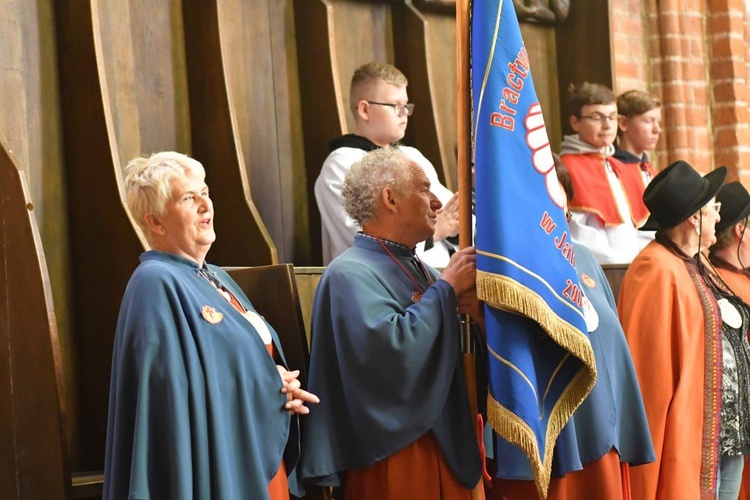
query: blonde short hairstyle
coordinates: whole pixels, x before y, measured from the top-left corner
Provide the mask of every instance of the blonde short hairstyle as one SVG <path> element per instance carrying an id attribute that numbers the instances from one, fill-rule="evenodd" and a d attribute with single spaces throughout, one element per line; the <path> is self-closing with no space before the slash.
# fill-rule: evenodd
<path id="1" fill-rule="evenodd" d="M 150 213 L 163 216 L 166 210 L 166 205 L 172 195 L 171 184 L 172 180 L 191 172 L 196 173 L 205 178 L 205 170 L 200 162 L 181 153 L 170 151 L 155 153 L 148 157 L 138 157 L 131 160 L 125 168 L 125 190 L 127 206 L 138 224 L 144 231 L 148 233 L 145 216 Z"/>
<path id="2" fill-rule="evenodd" d="M 386 63 L 374 61 L 362 65 L 356 69 L 352 77 L 350 88 L 350 108 L 355 111 L 359 102 L 365 97 L 375 84 L 382 82 L 399 87 L 408 85 L 408 81 L 404 74 L 394 66 Z"/>
<path id="3" fill-rule="evenodd" d="M 344 209 L 351 218 L 360 225 L 371 220 L 375 219 L 375 213 L 381 194 L 385 188 L 389 187 L 398 192 L 404 192 L 408 185 L 413 179 L 412 166 L 419 168 L 400 151 L 396 148 L 391 146 L 371 151 L 352 166 L 345 178 L 342 188 L 342 193 Z"/>
<path id="4" fill-rule="evenodd" d="M 630 90 L 620 94 L 617 98 L 618 115 L 619 114 L 628 118 L 640 115 L 657 108 L 661 107 L 660 101 L 650 94 L 644 91 L 638 90 Z"/>

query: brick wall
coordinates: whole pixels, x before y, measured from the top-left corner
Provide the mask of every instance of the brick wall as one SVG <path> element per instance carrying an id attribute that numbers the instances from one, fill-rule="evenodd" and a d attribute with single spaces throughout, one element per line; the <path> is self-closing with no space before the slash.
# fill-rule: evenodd
<path id="1" fill-rule="evenodd" d="M 710 0 L 709 7 L 707 29 L 707 40 L 711 55 L 709 71 L 713 99 L 711 109 L 713 127 L 714 157 L 716 164 L 729 166 L 731 180 L 741 179 L 750 182 L 750 124 L 748 124 L 748 85 L 747 48 L 745 43 L 746 15 L 745 2 L 741 0 Z M 742 173 L 743 164 L 749 171 Z"/>
<path id="2" fill-rule="evenodd" d="M 610 0 L 612 35 L 614 90 L 619 93 L 632 88 L 647 90 L 660 97 L 663 104 L 663 131 L 655 158 L 658 165 L 663 166 L 677 159 L 685 159 L 704 173 L 719 165 L 728 165 L 732 179 L 741 178 L 750 188 L 750 118 L 748 114 L 750 54 L 750 0 Z"/>
<path id="3" fill-rule="evenodd" d="M 647 49 L 646 40 L 647 14 L 642 7 L 642 0 L 612 0 L 610 3 L 612 35 L 612 49 L 614 69 L 614 91 L 618 94 L 627 90 L 634 89 L 647 90 L 648 80 Z"/>

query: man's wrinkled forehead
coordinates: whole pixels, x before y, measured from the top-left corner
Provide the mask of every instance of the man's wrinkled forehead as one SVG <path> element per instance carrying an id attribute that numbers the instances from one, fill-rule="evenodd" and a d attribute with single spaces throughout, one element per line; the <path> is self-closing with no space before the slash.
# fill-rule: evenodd
<path id="1" fill-rule="evenodd" d="M 410 175 L 412 181 L 415 186 L 425 186 L 430 187 L 431 183 L 424 171 L 419 165 L 412 161 L 410 161 L 408 167 Z"/>

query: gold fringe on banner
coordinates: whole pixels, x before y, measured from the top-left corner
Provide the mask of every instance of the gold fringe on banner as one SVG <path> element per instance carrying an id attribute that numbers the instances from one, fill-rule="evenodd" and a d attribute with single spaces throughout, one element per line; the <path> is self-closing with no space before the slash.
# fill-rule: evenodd
<path id="1" fill-rule="evenodd" d="M 582 361 L 585 366 L 591 370 L 595 381 L 596 367 L 594 355 L 591 345 L 587 337 L 569 323 L 558 316 L 537 293 L 505 276 L 497 275 L 477 270 L 477 292 L 478 298 L 494 308 L 512 312 L 528 317 L 537 322 L 555 342 Z"/>
<path id="2" fill-rule="evenodd" d="M 556 439 L 574 412 L 590 392 L 596 382 L 596 366 L 592 347 L 587 337 L 569 323 L 558 316 L 537 293 L 507 277 L 479 271 L 477 271 L 477 292 L 479 297 L 492 307 L 525 316 L 537 322 L 552 340 L 584 363 L 563 392 L 550 413 L 545 440 L 545 449 L 540 453 L 533 431 L 521 418 L 503 406 L 492 397 L 488 395 L 488 419 L 495 432 L 511 443 L 517 446 L 528 456 L 534 472 L 536 487 L 541 497 L 546 498 L 550 481 L 553 451 Z"/>

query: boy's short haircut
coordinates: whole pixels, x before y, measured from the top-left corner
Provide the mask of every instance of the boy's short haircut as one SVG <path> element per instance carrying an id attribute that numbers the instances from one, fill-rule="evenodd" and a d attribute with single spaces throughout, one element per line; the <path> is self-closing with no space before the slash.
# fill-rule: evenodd
<path id="1" fill-rule="evenodd" d="M 612 90 L 604 85 L 596 83 L 585 82 L 577 86 L 572 83 L 569 88 L 569 94 L 568 103 L 569 115 L 580 118 L 581 109 L 587 105 L 603 105 L 615 103 L 616 99 Z"/>
<path id="2" fill-rule="evenodd" d="M 368 89 L 374 84 L 380 81 L 399 87 L 408 85 L 408 81 L 404 74 L 394 66 L 386 63 L 374 61 L 362 65 L 356 69 L 352 77 L 350 88 L 350 107 L 353 111 L 356 110 L 357 105 L 364 97 Z"/>
<path id="3" fill-rule="evenodd" d="M 660 101 L 650 94 L 640 90 L 630 90 L 621 94 L 617 98 L 617 102 L 618 114 L 628 118 L 642 114 L 657 108 L 661 107 Z"/>

